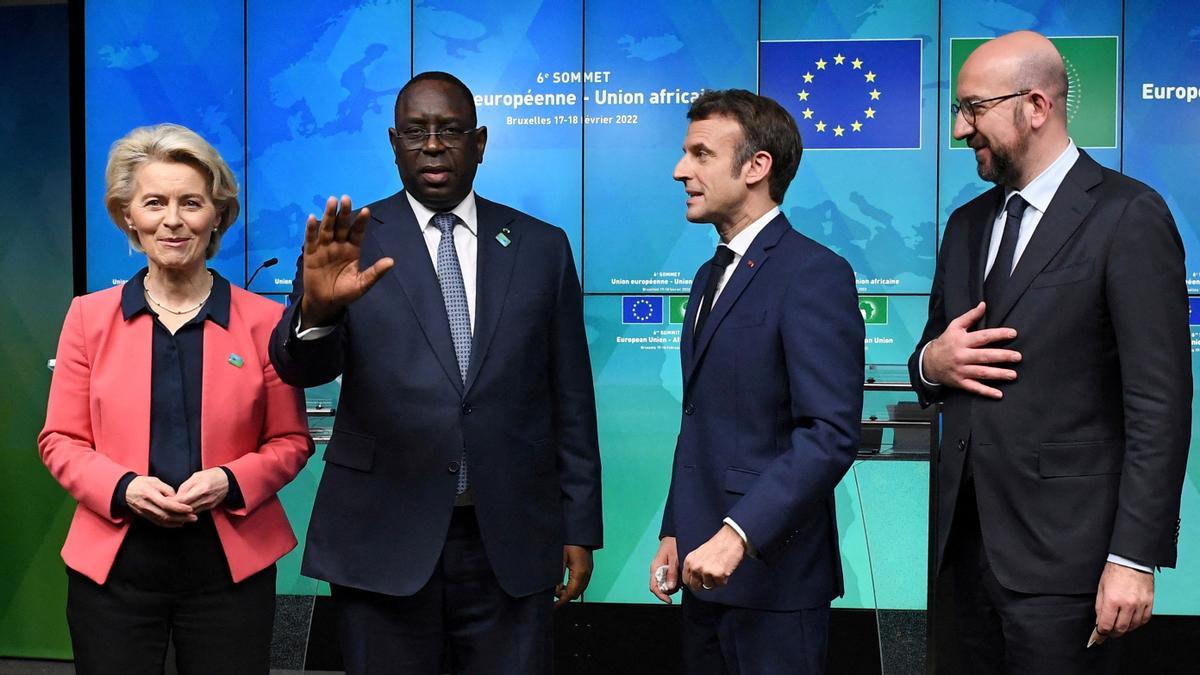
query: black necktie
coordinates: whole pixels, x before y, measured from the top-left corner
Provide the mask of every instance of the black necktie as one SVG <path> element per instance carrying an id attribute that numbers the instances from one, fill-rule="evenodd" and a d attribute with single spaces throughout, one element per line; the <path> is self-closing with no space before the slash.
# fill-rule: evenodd
<path id="1" fill-rule="evenodd" d="M 705 290 L 694 333 L 693 340 L 697 340 L 710 313 L 719 283 L 727 266 L 733 261 L 734 252 L 723 244 L 718 246 L 714 255 L 710 262 L 709 272 Z"/>
<path id="2" fill-rule="evenodd" d="M 1013 267 L 1016 246 L 1019 236 L 1021 220 L 1028 203 L 1020 194 L 1013 194 L 1006 205 L 1006 217 L 999 250 L 984 284 L 984 299 L 987 303 L 987 326 L 993 327 L 993 309 L 997 307 L 1002 298 Z"/>

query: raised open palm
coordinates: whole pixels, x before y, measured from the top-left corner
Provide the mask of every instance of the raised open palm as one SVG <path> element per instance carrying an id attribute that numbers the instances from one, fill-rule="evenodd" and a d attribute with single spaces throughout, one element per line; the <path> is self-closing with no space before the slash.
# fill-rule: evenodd
<path id="1" fill-rule="evenodd" d="M 360 270 L 361 245 L 370 216 L 366 207 L 354 215 L 350 198 L 343 194 L 340 202 L 330 196 L 320 222 L 310 213 L 306 227 L 303 258 L 304 293 L 301 308 L 302 328 L 327 325 L 348 305 L 360 297 L 395 264 L 391 257 L 381 258 L 365 270 Z"/>

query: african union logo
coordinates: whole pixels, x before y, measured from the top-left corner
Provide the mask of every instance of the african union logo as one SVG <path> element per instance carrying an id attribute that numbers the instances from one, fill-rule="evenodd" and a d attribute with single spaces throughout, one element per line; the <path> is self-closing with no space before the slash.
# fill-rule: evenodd
<path id="1" fill-rule="evenodd" d="M 663 296 L 622 296 L 622 324 L 663 324 Z"/>
<path id="2" fill-rule="evenodd" d="M 669 323 L 674 324 L 683 324 L 687 310 L 688 296 L 681 295 L 679 296 L 669 296 Z"/>
<path id="3" fill-rule="evenodd" d="M 806 149 L 919 149 L 921 145 L 921 39 L 885 40 L 765 41 L 760 44 L 760 93 L 781 103 L 796 119 Z"/>
<path id="4" fill-rule="evenodd" d="M 1070 135 L 1078 146 L 1088 148 L 1113 148 L 1117 146 L 1118 102 L 1117 90 L 1119 45 L 1117 36 L 1076 36 L 1049 38 L 1063 57 L 1068 79 L 1068 92 L 1067 109 Z M 952 97 L 959 70 L 967 57 L 988 38 L 952 38 L 950 52 Z M 951 139 L 950 148 L 967 148 L 965 142 Z"/>
<path id="5" fill-rule="evenodd" d="M 865 324 L 870 325 L 884 325 L 888 323 L 888 300 L 887 296 L 859 296 L 859 309 Z"/>

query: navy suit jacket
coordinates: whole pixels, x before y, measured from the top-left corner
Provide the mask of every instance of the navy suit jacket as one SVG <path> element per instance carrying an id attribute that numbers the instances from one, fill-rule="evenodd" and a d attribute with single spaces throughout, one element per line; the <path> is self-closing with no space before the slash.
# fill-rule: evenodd
<path id="1" fill-rule="evenodd" d="M 792 229 L 784 215 L 777 216 L 756 237 L 720 295 L 693 349 L 693 328 L 710 267 L 706 262 L 695 275 L 682 335 L 683 413 L 661 536 L 676 536 L 680 561 L 714 535 L 730 515 L 758 550 L 758 559 L 746 557 L 723 588 L 705 592 L 703 599 L 732 606 L 789 611 L 825 605 L 843 592 L 833 491 L 858 451 L 864 371 L 864 325 L 858 309 L 854 276 L 844 259 Z"/>
<path id="2" fill-rule="evenodd" d="M 310 521 L 302 570 L 305 575 L 356 588 L 399 596 L 412 595 L 427 583 L 442 552 L 455 498 L 457 463 L 465 446 L 478 521 L 489 561 L 504 591 L 518 597 L 549 589 L 561 580 L 563 544 L 600 548 L 602 541 L 600 470 L 593 387 L 582 313 L 581 290 L 565 232 L 510 208 L 476 197 L 478 218 L 477 302 L 472 351 L 465 386 L 456 361 L 444 301 L 423 235 L 403 191 L 369 206 L 372 215 L 361 250 L 363 268 L 388 255 L 397 264 L 345 311 L 332 334 L 315 341 L 301 341 L 293 335 L 304 284 L 300 260 L 289 307 L 273 334 L 270 356 L 284 382 L 309 387 L 343 376 L 336 419 Z M 496 236 L 503 231 L 511 243 L 505 247 Z"/>

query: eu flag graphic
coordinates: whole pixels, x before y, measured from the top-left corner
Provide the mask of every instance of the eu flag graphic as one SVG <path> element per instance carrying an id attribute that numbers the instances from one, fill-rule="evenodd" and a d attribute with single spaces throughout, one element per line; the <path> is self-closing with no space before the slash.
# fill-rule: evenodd
<path id="1" fill-rule="evenodd" d="M 622 296 L 622 324 L 662 324 L 664 319 L 664 300 L 662 296 Z"/>
<path id="2" fill-rule="evenodd" d="M 781 103 L 796 119 L 805 149 L 918 149 L 921 144 L 920 114 L 921 106 L 921 39 L 884 40 L 763 41 L 760 45 L 760 93 Z"/>
<path id="3" fill-rule="evenodd" d="M 1189 324 L 1192 326 L 1200 326 L 1200 298 L 1194 297 L 1189 297 Z"/>

